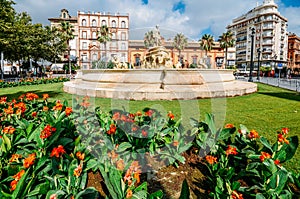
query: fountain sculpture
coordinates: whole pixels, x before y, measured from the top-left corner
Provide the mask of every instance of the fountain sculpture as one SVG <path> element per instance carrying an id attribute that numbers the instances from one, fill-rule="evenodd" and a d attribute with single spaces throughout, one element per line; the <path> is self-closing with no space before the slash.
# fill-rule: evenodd
<path id="1" fill-rule="evenodd" d="M 119 62 L 117 58 L 114 57 L 115 69 L 100 69 L 84 70 L 78 71 L 75 80 L 64 83 L 64 91 L 72 94 L 92 96 L 95 97 L 134 100 L 174 100 L 181 99 L 185 100 L 190 99 L 226 97 L 238 96 L 255 92 L 257 91 L 257 85 L 253 83 L 235 80 L 232 70 L 212 69 L 185 69 L 179 68 L 179 65 L 173 67 L 173 62 L 167 49 L 161 45 L 161 38 L 157 25 L 153 34 L 155 41 L 153 46 L 149 48 L 144 58 L 140 69 L 128 69 L 126 63 Z"/>

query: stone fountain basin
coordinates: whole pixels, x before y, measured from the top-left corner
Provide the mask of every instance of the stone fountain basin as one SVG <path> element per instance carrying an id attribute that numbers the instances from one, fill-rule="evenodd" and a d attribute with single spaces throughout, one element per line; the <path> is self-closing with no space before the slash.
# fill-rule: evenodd
<path id="1" fill-rule="evenodd" d="M 239 96 L 255 92 L 257 91 L 257 85 L 253 83 L 235 80 L 232 70 L 196 69 L 99 69 L 95 70 L 84 70 L 78 71 L 77 75 L 74 80 L 64 83 L 64 91 L 72 94 L 104 98 L 124 99 L 131 100 L 182 100 L 206 98 L 227 97 Z"/>

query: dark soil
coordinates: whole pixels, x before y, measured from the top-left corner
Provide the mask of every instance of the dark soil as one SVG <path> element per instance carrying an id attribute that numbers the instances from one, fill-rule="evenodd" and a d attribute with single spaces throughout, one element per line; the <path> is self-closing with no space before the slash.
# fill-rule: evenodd
<path id="1" fill-rule="evenodd" d="M 191 152 L 187 152 L 182 155 L 186 158 L 185 164 L 181 164 L 177 167 L 172 165 L 161 167 L 161 163 L 152 158 L 148 158 L 148 164 L 149 168 L 147 168 L 148 172 L 144 172 L 141 177 L 141 181 L 147 181 L 148 185 L 148 192 L 152 193 L 158 190 L 162 190 L 165 194 L 165 198 L 170 199 L 178 199 L 180 195 L 181 190 L 182 182 L 186 179 L 190 188 L 191 198 L 199 199 L 203 199 L 208 198 L 207 196 L 208 186 L 205 182 L 205 173 L 207 172 L 201 158 L 198 155 Z M 88 187 L 94 187 L 100 192 L 101 196 L 105 196 L 108 192 L 106 187 L 104 181 L 99 172 L 95 173 L 91 172 L 88 175 Z"/>

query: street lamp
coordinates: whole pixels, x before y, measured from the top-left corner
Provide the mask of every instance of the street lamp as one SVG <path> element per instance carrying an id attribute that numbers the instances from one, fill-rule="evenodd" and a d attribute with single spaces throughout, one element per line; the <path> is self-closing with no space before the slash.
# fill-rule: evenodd
<path id="1" fill-rule="evenodd" d="M 260 79 L 260 58 L 261 52 L 260 48 L 257 49 L 258 57 L 258 64 L 257 77 L 258 82 Z"/>
<path id="2" fill-rule="evenodd" d="M 72 76 L 71 71 L 72 71 L 71 67 L 71 63 L 70 54 L 71 48 L 69 45 L 68 50 L 68 60 L 69 64 L 68 62 L 69 68 L 69 73 L 71 79 L 71 74 Z"/>
<path id="3" fill-rule="evenodd" d="M 251 50 L 250 65 L 250 71 L 249 78 L 248 82 L 253 82 L 252 74 L 253 70 L 253 53 L 254 43 L 254 39 L 255 29 L 253 28 L 250 30 L 252 31 L 251 34 Z"/>

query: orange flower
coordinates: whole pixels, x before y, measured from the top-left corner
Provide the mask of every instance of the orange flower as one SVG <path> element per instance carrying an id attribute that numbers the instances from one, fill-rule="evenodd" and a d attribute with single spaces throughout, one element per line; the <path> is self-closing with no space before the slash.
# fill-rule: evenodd
<path id="1" fill-rule="evenodd" d="M 38 95 L 37 95 L 33 93 L 27 93 L 26 96 L 26 100 L 33 101 L 34 99 L 38 99 L 39 98 Z"/>
<path id="2" fill-rule="evenodd" d="M 61 145 L 57 146 L 59 147 L 53 148 L 53 149 L 50 155 L 50 157 L 54 157 L 54 156 L 58 158 L 62 156 L 62 155 L 66 153 L 66 152 L 63 146 Z"/>
<path id="3" fill-rule="evenodd" d="M 46 125 L 40 135 L 40 138 L 45 139 L 51 136 L 53 132 L 57 131 L 56 130 L 56 128 L 52 127 L 50 126 L 52 125 L 47 124 L 49 125 Z"/>
<path id="4" fill-rule="evenodd" d="M 278 142 L 280 143 L 284 143 L 289 144 L 289 140 L 287 140 L 285 136 L 283 134 L 279 133 L 278 136 Z"/>
<path id="5" fill-rule="evenodd" d="M 225 128 L 234 128 L 234 125 L 229 123 L 225 125 Z"/>
<path id="6" fill-rule="evenodd" d="M 15 103 L 14 108 L 18 108 L 19 111 L 20 109 L 21 113 L 24 113 L 26 110 L 26 104 L 24 102 L 20 102 L 16 104 Z"/>
<path id="7" fill-rule="evenodd" d="M 130 189 L 127 190 L 126 198 L 132 198 L 133 194 L 132 190 Z"/>
<path id="8" fill-rule="evenodd" d="M 18 181 L 14 180 L 12 182 L 11 180 L 10 187 L 11 187 L 10 190 L 13 191 L 15 190 L 17 185 Z"/>
<path id="9" fill-rule="evenodd" d="M 53 107 L 53 110 L 62 110 L 63 104 L 61 104 L 59 100 L 55 103 L 57 104 Z"/>
<path id="10" fill-rule="evenodd" d="M 168 116 L 170 120 L 174 120 L 175 116 L 174 115 L 170 110 L 169 113 L 166 115 Z"/>
<path id="11" fill-rule="evenodd" d="M 80 164 L 77 166 L 78 167 L 74 169 L 74 174 L 73 172 L 74 176 L 79 177 L 81 175 L 82 171 L 82 166 Z"/>
<path id="12" fill-rule="evenodd" d="M 173 146 L 176 147 L 179 145 L 179 141 L 175 140 L 174 139 Z"/>
<path id="13" fill-rule="evenodd" d="M 8 115 L 15 113 L 14 112 L 13 108 L 11 107 L 13 106 L 9 106 L 6 110 L 4 107 L 4 112 Z"/>
<path id="14" fill-rule="evenodd" d="M 20 171 L 16 174 L 13 176 L 14 180 L 19 181 L 24 174 L 25 174 L 25 170 L 22 170 Z"/>
<path id="15" fill-rule="evenodd" d="M 49 95 L 47 94 L 43 94 L 43 99 L 44 101 L 48 99 L 49 97 Z"/>
<path id="16" fill-rule="evenodd" d="M 112 159 L 116 159 L 118 156 L 118 154 L 113 150 L 110 152 L 108 152 L 108 157 L 110 157 Z"/>
<path id="17" fill-rule="evenodd" d="M 234 190 L 231 195 L 231 199 L 243 199 L 243 195 Z"/>
<path id="18" fill-rule="evenodd" d="M 23 166 L 26 168 L 28 168 L 33 165 L 36 158 L 36 154 L 34 153 L 30 154 L 27 158 L 25 158 L 23 162 Z"/>
<path id="19" fill-rule="evenodd" d="M 217 163 L 217 157 L 211 156 L 212 155 L 208 155 L 205 157 L 207 162 L 212 165 L 212 164 Z"/>
<path id="20" fill-rule="evenodd" d="M 115 121 L 120 120 L 120 112 L 115 112 L 112 117 L 113 120 Z"/>
<path id="21" fill-rule="evenodd" d="M 228 156 L 229 155 L 236 155 L 239 153 L 235 150 L 238 150 L 236 148 L 229 145 L 228 146 L 228 147 L 226 151 L 226 155 Z"/>
<path id="22" fill-rule="evenodd" d="M 49 109 L 49 107 L 45 106 L 43 108 L 44 113 L 45 111 L 46 113 Z"/>
<path id="23" fill-rule="evenodd" d="M 83 153 L 79 151 L 77 152 L 76 153 L 76 157 L 80 160 L 84 160 L 85 156 L 85 153 Z"/>
<path id="24" fill-rule="evenodd" d="M 262 163 L 265 159 L 267 159 L 271 158 L 271 155 L 269 153 L 265 152 L 261 152 L 261 154 L 260 159 Z"/>
<path id="25" fill-rule="evenodd" d="M 52 194 L 51 196 L 50 194 L 50 199 L 57 199 L 57 195 L 56 194 Z"/>
<path id="26" fill-rule="evenodd" d="M 1 97 L 0 100 L 0 104 L 6 104 L 7 100 L 7 97 Z"/>
<path id="27" fill-rule="evenodd" d="M 3 129 L 3 133 L 8 134 L 13 134 L 15 132 L 15 128 L 11 126 L 7 126 L 9 127 L 4 127 Z"/>
<path id="28" fill-rule="evenodd" d="M 259 135 L 257 131 L 253 130 L 252 129 L 248 135 L 249 140 L 250 139 L 254 139 L 259 138 Z"/>
<path id="29" fill-rule="evenodd" d="M 116 133 L 117 126 L 116 128 L 115 124 L 110 124 L 110 128 L 107 132 L 108 135 L 111 135 Z"/>
<path id="30" fill-rule="evenodd" d="M 125 167 L 124 161 L 125 160 L 121 159 L 116 162 L 116 166 L 118 170 L 123 171 Z"/>
<path id="31" fill-rule="evenodd" d="M 22 158 L 22 155 L 18 154 L 13 154 L 9 161 L 10 162 L 18 162 L 19 158 Z"/>
<path id="32" fill-rule="evenodd" d="M 154 111 L 150 109 L 144 113 L 146 114 L 144 115 L 151 117 L 153 115 Z"/>
<path id="33" fill-rule="evenodd" d="M 66 107 L 65 112 L 67 117 L 68 116 L 73 112 L 73 111 L 71 107 Z"/>
<path id="34" fill-rule="evenodd" d="M 142 116 L 142 112 L 138 111 L 136 113 L 137 116 Z"/>

